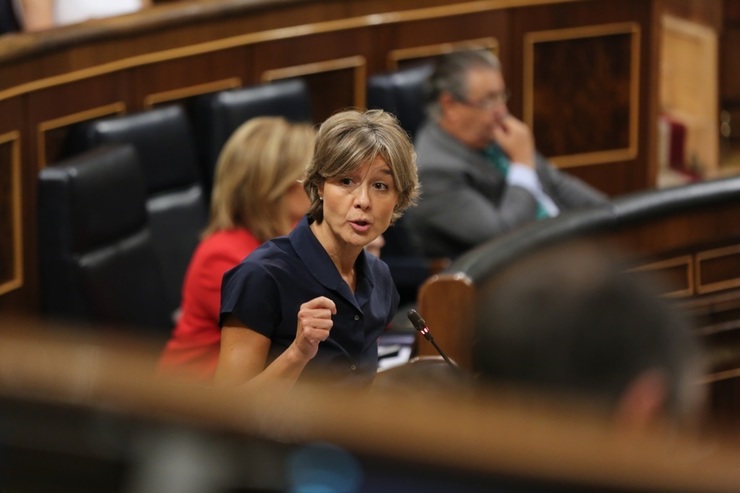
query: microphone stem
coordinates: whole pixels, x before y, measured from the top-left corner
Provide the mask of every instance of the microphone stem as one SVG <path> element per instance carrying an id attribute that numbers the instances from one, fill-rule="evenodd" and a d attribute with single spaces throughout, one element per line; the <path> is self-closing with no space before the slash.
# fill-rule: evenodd
<path id="1" fill-rule="evenodd" d="M 428 334 L 428 339 L 444 360 L 446 362 L 451 366 L 457 369 L 458 368 L 456 364 L 449 359 L 448 357 L 437 344 L 431 334 Z"/>

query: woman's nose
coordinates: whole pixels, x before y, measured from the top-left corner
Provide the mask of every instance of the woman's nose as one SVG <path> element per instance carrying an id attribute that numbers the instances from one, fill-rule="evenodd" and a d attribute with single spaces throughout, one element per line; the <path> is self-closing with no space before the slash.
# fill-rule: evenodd
<path id="1" fill-rule="evenodd" d="M 355 191 L 355 207 L 363 209 L 367 209 L 370 205 L 370 196 L 367 187 L 361 185 L 361 186 L 357 187 Z"/>

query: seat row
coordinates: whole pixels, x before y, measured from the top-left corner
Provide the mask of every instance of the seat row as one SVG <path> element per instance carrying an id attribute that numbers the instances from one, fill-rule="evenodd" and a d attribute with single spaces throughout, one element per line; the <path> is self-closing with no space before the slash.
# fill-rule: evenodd
<path id="1" fill-rule="evenodd" d="M 154 327 L 166 335 L 172 326 L 173 316 L 180 304 L 181 288 L 187 266 L 207 220 L 209 197 L 218 154 L 231 133 L 246 120 L 259 115 L 283 116 L 292 121 L 313 121 L 309 91 L 303 79 L 289 80 L 198 96 L 185 103 L 159 107 L 144 112 L 89 121 L 71 127 L 64 146 L 63 159 L 39 172 L 38 219 L 42 308 L 45 313 L 93 321 L 122 323 L 134 326 Z M 423 92 L 421 87 L 429 70 L 426 66 L 371 77 L 368 83 L 368 107 L 381 108 L 396 114 L 411 136 L 423 119 Z M 384 254 L 405 301 L 414 301 L 418 286 L 429 276 L 426 261 L 414 255 L 402 224 L 387 231 Z"/>

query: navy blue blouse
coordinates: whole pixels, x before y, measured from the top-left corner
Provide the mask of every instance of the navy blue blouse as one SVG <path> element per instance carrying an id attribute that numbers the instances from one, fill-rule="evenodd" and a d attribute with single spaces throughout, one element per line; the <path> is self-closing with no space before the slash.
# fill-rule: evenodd
<path id="1" fill-rule="evenodd" d="M 340 383 L 368 383 L 376 373 L 378 361 L 377 339 L 391 321 L 398 307 L 399 296 L 387 265 L 375 256 L 361 252 L 356 262 L 357 286 L 354 294 L 339 273 L 329 256 L 310 229 L 308 220 L 305 216 L 290 234 L 266 242 L 223 276 L 221 298 L 221 323 L 227 314 L 232 314 L 249 328 L 266 336 L 272 340 L 268 364 L 289 347 L 295 338 L 298 312 L 301 304 L 322 295 L 335 301 L 337 311 L 329 338 L 320 343 L 316 357 L 307 365 L 304 375 L 320 369 L 323 375 L 329 372 Z"/>

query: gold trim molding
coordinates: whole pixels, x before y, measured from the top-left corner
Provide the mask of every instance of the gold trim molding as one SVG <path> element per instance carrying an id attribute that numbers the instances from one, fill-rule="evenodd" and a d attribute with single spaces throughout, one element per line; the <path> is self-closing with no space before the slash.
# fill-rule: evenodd
<path id="1" fill-rule="evenodd" d="M 120 115 L 124 114 L 126 110 L 126 106 L 124 102 L 119 101 L 111 104 L 72 114 L 39 123 L 38 128 L 37 142 L 38 162 L 37 167 L 39 171 L 47 166 L 46 146 L 46 134 L 48 131 L 72 125 L 80 122 L 111 115 Z"/>
<path id="2" fill-rule="evenodd" d="M 349 69 L 354 69 L 354 105 L 357 107 L 365 107 L 365 98 L 367 65 L 365 57 L 360 55 L 338 59 L 328 60 L 319 62 L 268 70 L 264 72 L 261 77 L 261 83 L 267 83 L 277 80 L 301 77 L 316 74 Z"/>
<path id="3" fill-rule="evenodd" d="M 12 196 L 11 205 L 12 209 L 11 214 L 13 238 L 13 268 L 14 274 L 11 279 L 0 284 L 0 295 L 3 295 L 13 290 L 21 288 L 24 284 L 23 263 L 23 244 L 21 226 L 22 222 L 21 177 L 20 140 L 20 131 L 13 131 L 0 135 L 0 145 L 11 144 L 11 190 Z"/>
<path id="4" fill-rule="evenodd" d="M 484 48 L 489 49 L 496 55 L 498 55 L 499 49 L 499 44 L 497 39 L 493 37 L 482 38 L 456 42 L 443 43 L 407 48 L 391 50 L 388 54 L 387 67 L 389 71 L 393 71 L 398 70 L 399 62 L 411 59 L 432 57 L 468 49 Z"/>
<path id="5" fill-rule="evenodd" d="M 665 270 L 677 267 L 686 267 L 686 289 L 682 289 L 662 294 L 666 297 L 688 297 L 694 295 L 694 264 L 692 255 L 683 255 L 683 256 L 662 260 L 655 262 L 642 265 L 631 270 L 631 272 L 653 272 L 662 275 Z"/>
<path id="6" fill-rule="evenodd" d="M 524 37 L 523 84 L 523 114 L 524 120 L 532 129 L 534 121 L 534 45 L 538 43 L 598 37 L 619 34 L 628 34 L 632 36 L 630 60 L 631 64 L 630 91 L 629 143 L 627 148 L 557 156 L 547 156 L 551 161 L 560 168 L 564 168 L 633 160 L 637 157 L 638 151 L 640 72 L 640 53 L 641 35 L 640 26 L 633 22 L 627 22 L 534 32 L 526 33 Z"/>
<path id="7" fill-rule="evenodd" d="M 740 277 L 736 277 L 731 279 L 704 284 L 701 280 L 701 266 L 703 261 L 716 259 L 736 255 L 740 255 L 740 245 L 734 245 L 732 246 L 704 251 L 696 254 L 696 288 L 698 294 L 706 294 L 740 287 Z"/>
<path id="8" fill-rule="evenodd" d="M 150 94 L 144 98 L 143 105 L 145 109 L 150 109 L 159 104 L 183 99 L 213 92 L 218 92 L 224 90 L 236 89 L 242 86 L 242 80 L 238 77 L 234 77 L 225 79 L 186 87 Z"/>

